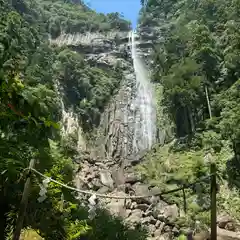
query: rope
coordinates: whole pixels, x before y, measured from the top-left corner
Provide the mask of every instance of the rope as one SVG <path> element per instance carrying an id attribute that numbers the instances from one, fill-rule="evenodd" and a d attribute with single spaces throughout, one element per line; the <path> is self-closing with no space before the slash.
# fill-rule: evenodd
<path id="1" fill-rule="evenodd" d="M 51 178 L 46 176 L 35 169 L 34 168 L 30 168 L 30 170 L 42 177 L 50 180 L 50 182 L 53 182 L 66 188 L 73 191 L 88 195 L 94 195 L 101 198 L 121 199 L 136 199 L 147 198 L 155 196 L 161 196 L 179 191 L 183 191 L 182 190 L 190 187 L 201 181 L 210 177 L 215 174 L 211 174 L 201 178 L 194 182 L 189 184 L 185 184 L 184 186 L 171 190 L 160 193 L 146 195 L 130 196 L 131 195 L 123 196 L 111 195 L 100 194 L 96 192 L 78 189 L 67 185 L 63 183 L 57 181 Z"/>

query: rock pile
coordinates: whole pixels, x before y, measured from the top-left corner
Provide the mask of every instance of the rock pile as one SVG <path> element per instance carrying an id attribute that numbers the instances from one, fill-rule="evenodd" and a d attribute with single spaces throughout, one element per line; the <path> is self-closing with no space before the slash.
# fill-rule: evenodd
<path id="1" fill-rule="evenodd" d="M 180 230 L 173 226 L 179 215 L 179 210 L 176 204 L 172 205 L 169 205 L 158 197 L 153 195 L 161 192 L 159 188 L 143 183 L 141 176 L 136 174 L 131 167 L 127 167 L 124 169 L 119 168 L 114 161 L 93 161 L 93 159 L 89 160 L 85 158 L 85 161 L 81 164 L 81 168 L 76 175 L 76 184 L 78 188 L 82 189 L 95 191 L 100 194 L 105 194 L 109 196 L 119 196 L 119 199 L 111 198 L 99 198 L 100 204 L 107 209 L 113 214 L 120 216 L 129 224 L 133 227 L 140 225 L 147 228 L 150 239 L 172 239 L 174 235 L 178 235 Z M 126 199 L 123 198 L 129 196 L 148 196 L 150 197 Z"/>

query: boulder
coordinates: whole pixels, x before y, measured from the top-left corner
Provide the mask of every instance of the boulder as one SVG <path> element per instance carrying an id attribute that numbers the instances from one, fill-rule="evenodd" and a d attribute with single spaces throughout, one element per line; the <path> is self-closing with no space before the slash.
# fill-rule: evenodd
<path id="1" fill-rule="evenodd" d="M 151 224 L 149 224 L 148 227 L 149 232 L 152 236 L 156 230 L 156 229 L 155 225 Z"/>
<path id="2" fill-rule="evenodd" d="M 227 231 L 228 230 L 218 228 L 217 231 L 217 239 L 220 240 L 240 240 L 240 232 L 236 233 L 237 232 Z"/>
<path id="3" fill-rule="evenodd" d="M 109 193 L 109 188 L 105 186 L 102 186 L 98 191 L 98 193 L 103 194 L 107 193 L 108 191 Z"/>
<path id="4" fill-rule="evenodd" d="M 134 184 L 137 182 L 141 181 L 141 177 L 136 174 L 136 173 L 133 172 L 131 173 L 126 174 L 125 178 L 125 182 L 127 183 Z"/>
<path id="5" fill-rule="evenodd" d="M 223 216 L 219 216 L 217 220 L 218 227 L 224 229 L 226 229 L 230 231 L 235 231 L 236 227 L 235 224 L 236 224 L 235 222 L 230 216 L 226 215 L 221 215 Z"/>
<path id="6" fill-rule="evenodd" d="M 142 219 L 141 218 L 141 222 L 143 225 L 148 224 L 151 222 L 151 218 L 150 217 L 146 217 Z"/>
<path id="7" fill-rule="evenodd" d="M 112 199 L 111 198 L 110 203 L 107 204 L 107 208 L 109 209 L 111 213 L 117 216 L 126 217 L 127 213 L 126 215 L 125 199 Z M 114 195 L 117 194 L 115 195 L 121 196 L 125 196 L 127 195 L 123 192 L 117 192 L 119 193 L 114 193 Z"/>
<path id="8" fill-rule="evenodd" d="M 102 184 L 110 188 L 113 188 L 114 183 L 112 178 L 110 172 L 106 171 L 107 170 L 102 170 L 100 173 L 100 180 Z"/>
<path id="9" fill-rule="evenodd" d="M 164 211 L 164 209 L 169 206 L 168 204 L 163 201 L 159 200 L 159 198 L 157 197 L 152 197 L 151 199 L 151 203 L 154 204 L 155 207 L 153 209 L 153 216 L 157 218 L 159 215 L 164 214 L 165 209 Z"/>
<path id="10" fill-rule="evenodd" d="M 165 207 L 164 212 L 164 217 L 171 222 L 175 222 L 177 219 L 179 215 L 179 211 L 177 206 L 178 205 L 175 204 Z"/>
<path id="11" fill-rule="evenodd" d="M 159 187 L 155 186 L 151 188 L 150 191 L 151 195 L 154 195 L 161 194 L 162 191 Z M 156 196 L 155 195 L 155 197 L 156 197 Z"/>
<path id="12" fill-rule="evenodd" d="M 94 178 L 91 183 L 92 183 L 93 187 L 93 191 L 98 191 L 102 186 L 99 179 L 98 178 Z"/>
<path id="13" fill-rule="evenodd" d="M 132 187 L 135 193 L 135 195 L 140 196 L 148 196 L 150 192 L 149 191 L 148 187 L 150 187 L 146 184 L 137 183 L 132 186 Z M 137 201 L 135 202 L 140 203 L 144 203 L 148 204 L 150 203 L 148 198 L 140 198 L 135 200 Z"/>
<path id="14" fill-rule="evenodd" d="M 161 221 L 165 221 L 173 223 L 176 221 L 179 215 L 179 210 L 176 204 L 170 205 L 168 205 L 164 202 L 159 202 L 155 208 L 155 213 L 154 211 L 155 217 L 157 213 L 157 218 Z"/>
<path id="15" fill-rule="evenodd" d="M 156 237 L 160 237 L 162 234 L 162 230 L 160 229 L 156 229 L 155 233 L 154 231 L 154 236 Z"/>
<path id="16" fill-rule="evenodd" d="M 142 216 L 142 211 L 139 209 L 135 209 L 131 211 L 131 215 L 127 218 L 127 221 L 133 223 L 140 223 Z"/>

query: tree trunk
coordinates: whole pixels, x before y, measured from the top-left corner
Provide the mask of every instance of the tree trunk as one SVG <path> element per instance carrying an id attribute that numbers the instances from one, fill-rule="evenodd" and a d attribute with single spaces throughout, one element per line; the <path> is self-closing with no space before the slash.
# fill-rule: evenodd
<path id="1" fill-rule="evenodd" d="M 0 204 L 2 211 L 1 209 L 0 220 L 0 239 L 5 239 L 5 231 L 7 224 L 7 215 L 9 208 L 8 203 L 7 205 L 6 197 L 5 199 L 4 195 L 2 191 L 0 194 Z"/>

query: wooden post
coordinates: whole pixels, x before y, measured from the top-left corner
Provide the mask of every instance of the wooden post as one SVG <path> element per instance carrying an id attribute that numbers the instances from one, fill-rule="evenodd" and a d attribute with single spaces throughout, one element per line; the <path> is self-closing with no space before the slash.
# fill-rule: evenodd
<path id="1" fill-rule="evenodd" d="M 184 208 L 184 212 L 186 215 L 187 209 L 186 196 L 184 186 L 183 186 L 182 190 L 183 194 L 183 198 Z"/>
<path id="2" fill-rule="evenodd" d="M 14 232 L 12 240 L 19 240 L 22 228 L 25 215 L 28 202 L 28 198 L 30 190 L 31 181 L 30 176 L 30 169 L 28 172 L 28 176 L 24 186 L 24 188 L 21 201 L 20 206 L 19 212 L 16 225 L 16 228 Z M 33 168 L 35 163 L 35 160 L 31 159 L 33 160 L 30 161 L 29 168 Z"/>
<path id="3" fill-rule="evenodd" d="M 210 169 L 211 177 L 211 240 L 217 240 L 217 213 L 216 196 L 217 191 L 216 174 L 216 164 L 212 162 L 211 165 Z"/>

